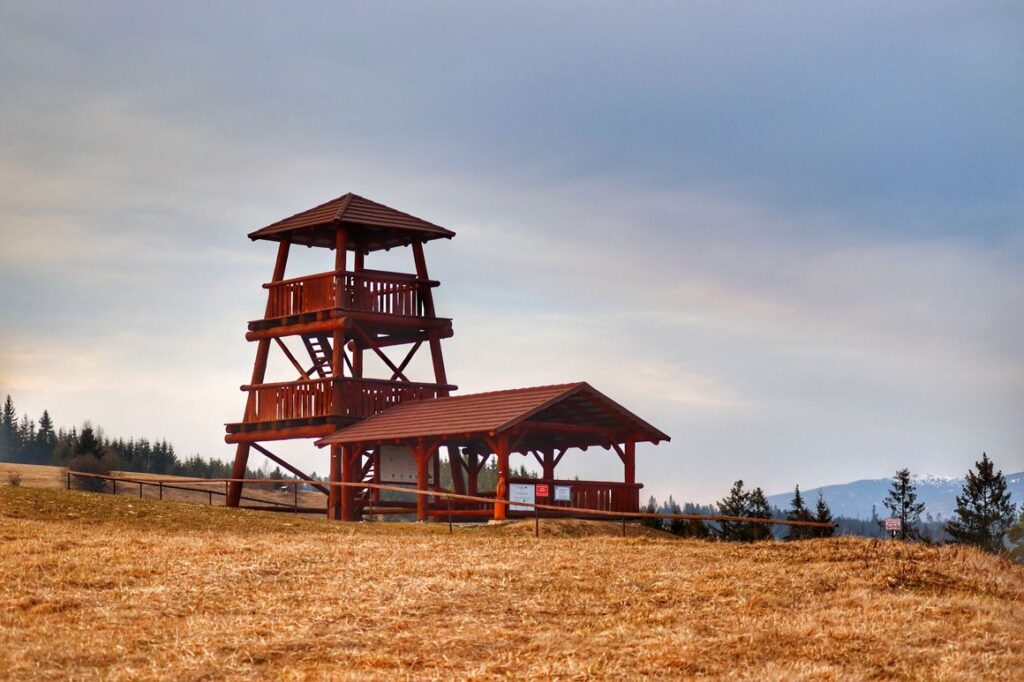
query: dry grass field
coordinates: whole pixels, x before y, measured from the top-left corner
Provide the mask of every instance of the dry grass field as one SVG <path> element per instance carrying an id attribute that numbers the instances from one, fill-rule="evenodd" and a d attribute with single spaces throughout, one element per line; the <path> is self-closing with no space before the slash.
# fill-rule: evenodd
<path id="1" fill-rule="evenodd" d="M 458 528 L 449 536 L 447 526 L 385 523 L 338 524 L 310 518 L 94 494 L 0 486 L 0 677 L 11 679 L 264 679 L 543 678 L 913 679 L 1020 679 L 1024 666 L 1024 569 L 973 551 L 846 538 L 743 546 L 680 540 L 658 534 L 617 537 L 620 527 L 586 522 L 544 522 L 544 537 L 534 539 L 531 524 Z"/>

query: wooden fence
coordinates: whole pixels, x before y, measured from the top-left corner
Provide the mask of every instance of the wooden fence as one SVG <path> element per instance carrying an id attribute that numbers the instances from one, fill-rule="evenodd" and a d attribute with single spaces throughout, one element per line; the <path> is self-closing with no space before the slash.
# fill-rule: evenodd
<path id="1" fill-rule="evenodd" d="M 309 481 L 290 479 L 137 479 L 108 476 L 68 470 L 67 475 L 67 488 L 72 489 L 72 477 L 79 477 L 112 481 L 115 495 L 117 482 L 139 486 L 139 496 L 142 497 L 143 485 L 159 486 L 161 500 L 163 488 L 208 493 L 211 506 L 214 495 L 226 495 L 228 484 L 235 482 L 251 484 L 293 485 L 293 504 L 242 496 L 241 499 L 275 505 L 262 509 L 270 511 L 288 511 L 298 513 L 323 512 L 321 508 L 300 508 L 298 504 L 298 493 L 300 485 L 309 485 Z M 533 508 L 537 535 L 539 536 L 540 510 L 556 512 L 558 516 L 567 517 L 580 516 L 589 518 L 602 517 L 621 522 L 624 536 L 627 522 L 631 520 L 652 519 L 670 520 L 674 519 L 827 528 L 835 528 L 837 524 L 821 522 L 738 516 L 609 511 L 517 501 L 517 505 L 527 506 Z M 419 495 L 424 495 L 447 500 L 447 521 L 451 531 L 454 516 L 460 515 L 451 506 L 452 501 L 478 502 L 493 505 L 495 499 L 434 490 L 422 490 L 401 486 L 360 482 L 320 482 L 325 487 L 349 487 L 361 489 L 373 489 Z M 367 514 L 388 513 L 413 513 L 412 509 L 379 508 L 370 507 L 364 510 Z M 186 487 L 182 483 L 207 484 L 224 484 L 224 491 Z M 446 511 L 442 509 L 435 515 L 443 517 Z"/>

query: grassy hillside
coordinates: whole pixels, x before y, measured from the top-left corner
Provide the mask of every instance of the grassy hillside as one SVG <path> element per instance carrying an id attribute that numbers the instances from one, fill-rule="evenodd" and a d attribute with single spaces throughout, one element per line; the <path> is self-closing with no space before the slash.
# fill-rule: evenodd
<path id="1" fill-rule="evenodd" d="M 679 540 L 658 535 L 616 537 L 619 527 L 593 523 L 545 523 L 546 536 L 537 541 L 526 526 L 461 528 L 450 536 L 445 525 L 330 523 L 319 519 L 91 494 L 0 486 L 0 671 L 13 678 L 96 678 L 319 677 L 390 680 L 399 677 L 604 677 L 640 676 L 793 679 L 1010 677 L 1024 668 L 1024 569 L 966 549 L 915 546 L 850 538 L 742 546 Z"/>

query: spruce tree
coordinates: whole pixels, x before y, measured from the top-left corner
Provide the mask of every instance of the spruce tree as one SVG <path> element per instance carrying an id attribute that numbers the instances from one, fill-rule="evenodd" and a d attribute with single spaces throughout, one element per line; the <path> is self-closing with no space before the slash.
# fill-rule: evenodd
<path id="1" fill-rule="evenodd" d="M 768 519 L 772 518 L 772 510 L 762 489 L 758 486 L 750 492 L 748 500 L 747 516 L 755 518 L 761 518 Z M 766 523 L 747 523 L 746 533 L 749 540 L 755 541 L 760 540 L 773 539 L 773 534 L 771 525 Z"/>
<path id="2" fill-rule="evenodd" d="M 946 524 L 945 529 L 955 542 L 974 545 L 986 551 L 997 553 L 1005 550 L 1004 539 L 1014 520 L 1015 505 L 1011 502 L 1005 478 L 1001 471 L 996 471 L 991 461 L 984 452 L 981 460 L 975 463 L 976 470 L 968 470 L 962 494 L 957 497 L 957 504 L 954 512 L 955 518 Z"/>
<path id="3" fill-rule="evenodd" d="M 36 426 L 34 421 L 29 418 L 28 414 L 24 414 L 17 427 L 17 437 L 16 460 L 23 462 L 32 462 L 36 436 Z"/>
<path id="4" fill-rule="evenodd" d="M 101 442 L 97 439 L 92 426 L 87 421 L 83 426 L 75 448 L 75 454 L 80 455 L 91 455 L 98 459 L 102 458 L 104 454 L 104 448 Z"/>
<path id="5" fill-rule="evenodd" d="M 0 458 L 7 459 L 13 459 L 15 453 L 18 448 L 17 435 L 17 416 L 14 403 L 10 395 L 7 394 L 0 417 Z"/>
<path id="6" fill-rule="evenodd" d="M 920 537 L 917 525 L 921 515 L 925 508 L 924 503 L 918 503 L 916 489 L 911 480 L 909 469 L 904 468 L 896 472 L 888 495 L 883 501 L 884 506 L 890 510 L 891 516 L 901 518 L 901 529 L 899 534 L 900 540 L 916 539 Z"/>
<path id="7" fill-rule="evenodd" d="M 819 489 L 819 493 L 814 516 L 814 520 L 821 523 L 833 523 L 834 521 L 830 509 L 824 499 L 822 492 Z M 832 537 L 835 532 L 835 526 L 831 527 L 818 527 L 813 529 L 815 537 Z"/>
<path id="8" fill-rule="evenodd" d="M 744 484 L 742 480 L 737 480 L 733 485 L 728 496 L 718 503 L 719 514 L 725 516 L 735 516 L 740 517 L 747 516 L 748 494 L 744 489 Z M 720 533 L 724 539 L 738 541 L 744 539 L 743 526 L 747 525 L 739 522 L 722 521 Z"/>
<path id="9" fill-rule="evenodd" d="M 56 435 L 51 417 L 49 416 L 48 411 L 44 410 L 39 420 L 38 428 L 36 436 L 36 460 L 40 463 L 49 463 L 52 457 L 56 443 Z"/>
<path id="10" fill-rule="evenodd" d="M 810 521 L 814 519 L 806 506 L 798 485 L 795 488 L 794 496 L 790 503 L 790 508 L 787 512 L 786 519 L 793 521 Z M 789 526 L 785 540 L 797 540 L 812 537 L 814 528 L 802 526 Z"/>

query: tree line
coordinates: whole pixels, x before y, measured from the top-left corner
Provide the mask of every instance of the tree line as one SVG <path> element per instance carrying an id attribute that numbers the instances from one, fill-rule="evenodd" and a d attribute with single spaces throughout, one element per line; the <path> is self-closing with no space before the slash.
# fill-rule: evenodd
<path id="1" fill-rule="evenodd" d="M 745 489 L 744 480 L 736 480 L 728 495 L 715 505 L 699 505 L 687 502 L 682 508 L 670 496 L 667 504 L 661 505 L 652 496 L 643 511 L 650 513 L 722 516 L 830 523 L 834 522 L 831 511 L 820 492 L 813 511 L 808 507 L 798 485 L 788 511 L 782 511 L 770 505 L 762 488 Z M 644 525 L 665 530 L 683 537 L 745 542 L 780 538 L 785 540 L 830 537 L 835 533 L 835 527 L 797 526 L 785 526 L 781 531 L 769 523 L 726 521 L 706 521 L 695 519 L 645 519 Z"/>
<path id="2" fill-rule="evenodd" d="M 86 422 L 79 427 L 56 428 L 48 411 L 44 410 L 37 422 L 25 414 L 19 419 L 13 399 L 8 394 L 0 411 L 0 460 L 20 463 L 63 466 L 88 473 L 108 474 L 113 470 L 201 478 L 230 478 L 232 463 L 214 458 L 204 458 L 197 454 L 182 458 L 178 456 L 173 445 L 165 439 L 151 440 L 144 438 L 108 438 L 100 426 Z M 277 467 L 271 471 L 264 469 L 247 469 L 246 477 L 256 478 L 293 479 Z"/>
<path id="3" fill-rule="evenodd" d="M 893 537 L 904 541 L 947 542 L 970 545 L 992 553 L 1006 553 L 1024 562 L 1024 504 L 1018 519 L 1003 473 L 997 470 L 986 452 L 967 474 L 961 494 L 957 496 L 954 517 L 943 524 L 927 523 L 932 526 L 939 525 L 946 538 L 931 537 L 924 529 L 925 505 L 919 501 L 910 471 L 904 468 L 896 472 L 887 495 L 882 502 L 892 519 L 899 519 L 898 530 L 891 531 Z M 687 502 L 682 508 L 671 497 L 662 505 L 652 496 L 643 511 L 651 513 L 735 516 L 835 523 L 837 528 L 790 526 L 783 530 L 764 523 L 711 521 L 672 519 L 647 519 L 643 524 L 687 537 L 743 542 L 773 539 L 793 540 L 832 536 L 838 527 L 840 533 L 877 536 L 885 532 L 885 522 L 873 512 L 871 522 L 855 519 L 834 518 L 820 490 L 813 509 L 807 505 L 800 488 L 796 486 L 788 509 L 781 510 L 770 505 L 761 488 L 745 489 L 743 480 L 735 482 L 729 494 L 715 505 L 699 505 Z"/>

